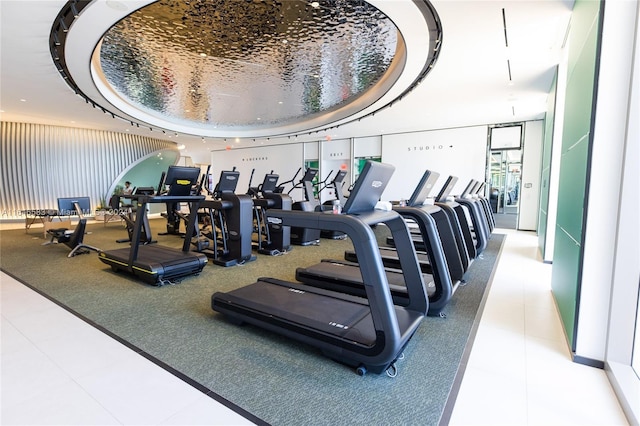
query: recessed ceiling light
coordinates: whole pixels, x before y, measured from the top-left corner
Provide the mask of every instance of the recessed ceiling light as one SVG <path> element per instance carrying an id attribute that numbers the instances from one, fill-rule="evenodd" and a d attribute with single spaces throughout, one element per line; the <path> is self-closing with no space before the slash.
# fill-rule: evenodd
<path id="1" fill-rule="evenodd" d="M 20 99 L 21 102 L 26 102 L 26 99 Z"/>
<path id="2" fill-rule="evenodd" d="M 278 104 L 283 104 L 283 101 L 279 101 Z"/>
<path id="3" fill-rule="evenodd" d="M 119 1 L 111 0 L 107 0 L 106 2 L 107 6 L 115 10 L 125 11 L 129 8 L 123 3 Z"/>
<path id="4" fill-rule="evenodd" d="M 282 42 L 284 44 L 288 43 L 288 40 L 287 39 L 283 39 Z"/>
<path id="5" fill-rule="evenodd" d="M 257 117 L 257 120 L 261 120 L 261 118 L 259 117 Z"/>
<path id="6" fill-rule="evenodd" d="M 310 5 L 314 8 L 318 8 L 319 6 L 319 2 L 315 1 L 311 2 Z"/>
<path id="7" fill-rule="evenodd" d="M 205 53 L 200 53 L 199 55 L 202 57 L 206 57 L 208 55 Z"/>

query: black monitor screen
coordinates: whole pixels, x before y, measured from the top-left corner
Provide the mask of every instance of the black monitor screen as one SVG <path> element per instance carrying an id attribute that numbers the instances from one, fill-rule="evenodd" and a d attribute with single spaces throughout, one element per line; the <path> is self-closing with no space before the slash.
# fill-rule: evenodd
<path id="1" fill-rule="evenodd" d="M 472 179 L 467 185 L 464 190 L 460 196 L 462 198 L 463 198 L 472 193 L 473 188 L 475 187 L 475 183 L 476 181 Z"/>
<path id="2" fill-rule="evenodd" d="M 333 179 L 333 183 L 337 184 L 341 184 L 343 181 L 347 173 L 347 171 L 345 170 L 339 170 L 335 178 Z"/>
<path id="3" fill-rule="evenodd" d="M 164 185 L 168 185 L 171 187 L 166 195 L 175 196 L 187 196 L 191 194 L 192 187 L 196 185 L 200 174 L 200 168 L 180 166 L 170 166 L 166 174 Z"/>
<path id="4" fill-rule="evenodd" d="M 237 171 L 222 171 L 220 177 L 217 187 L 217 193 L 234 193 L 236 189 L 240 173 Z"/>
<path id="5" fill-rule="evenodd" d="M 78 214 L 83 215 L 91 215 L 91 205 L 89 197 L 71 197 L 67 198 L 57 198 L 58 206 L 58 210 L 60 215 L 65 216 L 69 216 Z M 79 213 L 76 208 L 76 203 L 81 210 Z"/>
<path id="6" fill-rule="evenodd" d="M 318 172 L 318 169 L 312 168 L 307 168 L 305 174 L 301 180 L 301 181 L 306 182 L 310 182 L 314 179 Z"/>
<path id="7" fill-rule="evenodd" d="M 261 192 L 264 193 L 272 193 L 275 191 L 279 177 L 279 175 L 275 174 L 266 174 L 263 182 L 261 188 Z"/>
<path id="8" fill-rule="evenodd" d="M 390 164 L 368 161 L 364 165 L 363 169 L 355 183 L 350 195 L 345 204 L 343 211 L 349 214 L 373 211 L 396 168 Z"/>
<path id="9" fill-rule="evenodd" d="M 480 194 L 482 190 L 483 190 L 485 186 L 485 182 L 478 182 L 478 184 L 479 184 L 477 188 L 475 188 L 475 194 Z"/>
<path id="10" fill-rule="evenodd" d="M 446 181 L 439 194 L 437 195 L 436 200 L 438 202 L 445 202 L 447 197 L 449 196 L 454 187 L 457 182 L 458 178 L 454 176 L 449 176 Z"/>
<path id="11" fill-rule="evenodd" d="M 430 193 L 439 176 L 439 173 L 426 170 L 417 186 L 416 187 L 408 202 L 408 206 L 419 206 L 423 205 Z"/>
<path id="12" fill-rule="evenodd" d="M 134 192 L 135 195 L 154 195 L 156 191 L 155 188 L 151 187 L 137 187 Z"/>

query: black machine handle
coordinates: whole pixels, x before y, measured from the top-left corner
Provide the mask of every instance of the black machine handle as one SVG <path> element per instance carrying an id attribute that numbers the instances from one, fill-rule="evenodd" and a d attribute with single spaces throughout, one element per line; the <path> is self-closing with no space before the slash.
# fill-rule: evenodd
<path id="1" fill-rule="evenodd" d="M 198 186 L 197 193 L 195 194 L 200 194 L 204 185 L 205 180 L 208 180 L 209 173 L 211 166 L 212 165 L 208 165 L 207 170 L 206 168 L 206 173 L 202 175 L 200 182 Z M 208 192 L 211 196 L 211 193 L 208 187 L 207 188 L 207 194 Z"/>
<path id="2" fill-rule="evenodd" d="M 300 167 L 295 174 L 292 179 L 282 182 L 278 185 L 276 193 L 277 192 L 282 193 L 284 190 L 284 186 L 288 184 L 293 183 L 302 169 L 302 167 Z M 298 186 L 295 183 L 290 190 L 287 192 L 289 193 Z"/>
<path id="3" fill-rule="evenodd" d="M 329 185 L 328 181 L 331 176 L 333 172 L 333 170 L 331 170 L 323 181 L 319 182 L 317 186 L 318 188 L 317 190 L 318 194 L 327 188 Z M 337 175 L 336 173 L 336 177 L 339 173 L 339 170 Z"/>

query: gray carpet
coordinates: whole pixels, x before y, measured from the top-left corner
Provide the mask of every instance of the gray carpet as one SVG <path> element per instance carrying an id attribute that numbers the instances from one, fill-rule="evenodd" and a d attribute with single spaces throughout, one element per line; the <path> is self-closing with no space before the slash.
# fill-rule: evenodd
<path id="1" fill-rule="evenodd" d="M 516 214 L 494 214 L 496 228 L 509 229 L 516 229 L 517 225 L 518 215 Z"/>
<path id="2" fill-rule="evenodd" d="M 209 264 L 199 276 L 188 277 L 176 286 L 152 287 L 124 274 L 113 273 L 108 266 L 100 262 L 96 252 L 67 259 L 68 247 L 61 245 L 40 246 L 43 241 L 41 230 L 33 227 L 27 235 L 24 230 L 1 231 L 0 236 L 1 269 L 134 348 L 213 397 L 225 403 L 256 422 L 276 425 L 397 424 L 434 425 L 446 420 L 456 392 L 456 378 L 468 340 L 473 338 L 475 321 L 502 245 L 503 235 L 494 235 L 482 257 L 474 262 L 468 272 L 468 285 L 459 288 L 445 310 L 446 318 L 427 318 L 407 346 L 404 359 L 398 362 L 398 377 L 370 374 L 360 377 L 350 368 L 325 358 L 315 349 L 252 326 L 235 326 L 210 308 L 211 295 L 216 291 L 226 291 L 252 283 L 261 275 L 293 280 L 295 267 L 313 264 L 323 258 L 341 258 L 345 249 L 351 249 L 350 241 L 322 240 L 320 246 L 296 247 L 290 253 L 280 257 L 258 256 L 257 261 L 241 266 L 225 268 Z M 105 250 L 123 246 L 114 242 L 127 234 L 119 224 L 89 225 L 85 242 Z M 183 241 L 177 236 L 157 236 L 159 243 L 179 247 Z M 164 220 L 151 220 L 154 235 L 164 227 Z"/>

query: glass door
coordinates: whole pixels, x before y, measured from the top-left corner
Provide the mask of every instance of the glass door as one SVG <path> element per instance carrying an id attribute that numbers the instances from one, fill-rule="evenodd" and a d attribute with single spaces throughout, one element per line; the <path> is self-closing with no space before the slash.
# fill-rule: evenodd
<path id="1" fill-rule="evenodd" d="M 503 150 L 492 150 L 490 157 L 490 182 L 491 186 L 490 191 L 490 202 L 494 213 L 508 215 L 512 215 L 513 228 L 515 228 L 519 205 L 519 198 L 521 186 L 522 158 L 522 150 L 518 149 L 508 149 Z"/>

